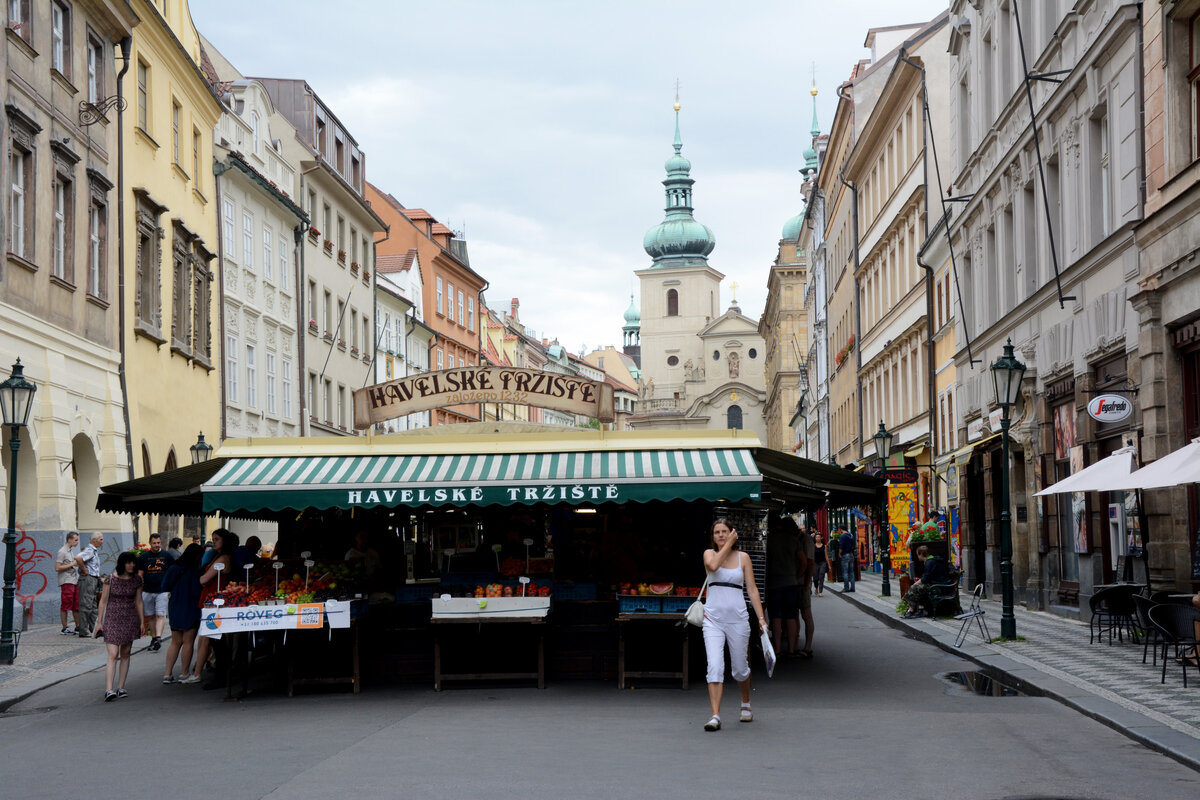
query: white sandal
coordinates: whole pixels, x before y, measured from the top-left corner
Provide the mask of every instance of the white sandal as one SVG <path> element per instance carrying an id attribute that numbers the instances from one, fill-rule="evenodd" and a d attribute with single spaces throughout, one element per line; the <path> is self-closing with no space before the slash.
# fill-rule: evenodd
<path id="1" fill-rule="evenodd" d="M 705 723 L 704 728 L 707 731 L 712 732 L 720 730 L 721 726 L 720 716 L 716 715 L 713 715 L 708 722 Z"/>
<path id="2" fill-rule="evenodd" d="M 742 703 L 740 710 L 740 722 L 747 723 L 754 721 L 750 703 Z"/>

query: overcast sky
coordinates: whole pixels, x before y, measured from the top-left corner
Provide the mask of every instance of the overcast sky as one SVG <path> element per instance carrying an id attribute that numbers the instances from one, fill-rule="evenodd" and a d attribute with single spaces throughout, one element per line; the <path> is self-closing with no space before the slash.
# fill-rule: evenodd
<path id="1" fill-rule="evenodd" d="M 674 82 L 679 79 L 683 152 L 693 163 L 695 217 L 713 230 L 718 244 L 708 261 L 726 276 L 721 299 L 727 307 L 733 280 L 743 313 L 757 320 L 764 306 L 767 276 L 784 222 L 800 210 L 802 152 L 810 143 L 814 68 L 821 130 L 827 133 L 835 101 L 834 89 L 867 52 L 862 45 L 869 27 L 928 21 L 946 8 L 947 0 L 748 0 L 608 0 L 599 4 L 577 0 L 338 0 L 190 0 L 194 24 L 244 74 L 306 79 L 333 109 L 367 154 L 367 178 L 409 207 L 423 207 L 467 238 L 472 267 L 491 283 L 485 294 L 490 307 L 507 310 L 510 298 L 521 298 L 520 320 L 543 336 L 558 339 L 571 350 L 621 343 L 622 315 L 638 285 L 633 272 L 651 264 L 641 245 L 644 233 L 663 219 L 663 164 L 672 151 Z"/>

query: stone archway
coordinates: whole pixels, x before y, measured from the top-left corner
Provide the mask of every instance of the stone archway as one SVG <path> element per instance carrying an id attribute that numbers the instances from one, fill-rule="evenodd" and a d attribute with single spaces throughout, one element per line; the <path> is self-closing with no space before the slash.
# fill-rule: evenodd
<path id="1" fill-rule="evenodd" d="M 37 454 L 28 427 L 22 431 L 17 461 L 16 526 L 26 530 L 35 530 L 39 528 L 39 486 L 37 470 Z M 11 437 L 11 428 L 4 426 L 0 436 L 0 465 L 3 469 L 3 490 L 4 504 L 0 523 L 7 527 L 8 491 L 11 466 L 12 452 L 10 445 Z"/>
<path id="2" fill-rule="evenodd" d="M 86 434 L 80 433 L 72 438 L 72 474 L 74 479 L 75 513 L 74 527 L 78 530 L 87 533 L 104 530 L 106 526 L 95 506 L 99 491 L 100 477 L 99 465 L 94 444 Z"/>

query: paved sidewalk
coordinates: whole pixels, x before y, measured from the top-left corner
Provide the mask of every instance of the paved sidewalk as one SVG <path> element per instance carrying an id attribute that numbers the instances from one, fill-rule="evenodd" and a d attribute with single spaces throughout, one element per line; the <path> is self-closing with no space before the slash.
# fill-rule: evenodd
<path id="1" fill-rule="evenodd" d="M 826 598 L 835 594 L 897 628 L 906 629 L 925 640 L 1001 673 L 1018 685 L 1023 682 L 1146 745 L 1200 770 L 1200 680 L 1191 669 L 1188 688 L 1183 687 L 1179 664 L 1168 664 L 1166 682 L 1160 684 L 1162 665 L 1152 666 L 1150 655 L 1142 664 L 1143 646 L 1129 641 L 1089 644 L 1088 623 L 1015 606 L 1014 613 L 1019 641 L 984 643 L 975 624 L 960 649 L 953 645 L 962 623 L 951 619 L 902 619 L 895 609 L 900 599 L 897 580 L 891 583 L 892 597 L 880 597 L 882 581 L 879 575 L 865 573 L 852 594 L 842 594 L 838 584 L 827 587 Z M 983 601 L 986 625 L 992 638 L 1000 635 L 1001 604 L 997 598 Z M 964 595 L 964 609 L 970 596 Z"/>
<path id="2" fill-rule="evenodd" d="M 97 669 L 103 669 L 107 659 L 107 651 L 102 639 L 84 639 L 74 635 L 62 635 L 60 625 L 34 625 L 21 635 L 15 664 L 0 664 L 0 712 L 35 693 L 60 682 Z M 147 635 L 134 643 L 134 653 L 149 647 L 150 639 Z"/>

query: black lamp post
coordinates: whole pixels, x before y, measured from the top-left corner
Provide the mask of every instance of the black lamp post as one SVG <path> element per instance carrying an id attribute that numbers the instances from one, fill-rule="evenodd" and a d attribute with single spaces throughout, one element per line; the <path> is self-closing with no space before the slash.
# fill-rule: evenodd
<path id="1" fill-rule="evenodd" d="M 200 432 L 196 443 L 189 448 L 191 455 L 192 463 L 197 464 L 206 462 L 211 458 L 213 451 L 213 447 L 206 442 L 203 433 Z"/>
<path id="2" fill-rule="evenodd" d="M 879 513 L 879 549 L 881 565 L 882 581 L 881 592 L 883 596 L 890 596 L 890 537 L 884 512 L 885 504 L 881 502 Z M 886 475 L 886 463 L 890 455 L 893 438 L 893 434 L 888 431 L 881 419 L 878 432 L 874 435 L 876 453 L 879 458 L 881 472 Z"/>
<path id="3" fill-rule="evenodd" d="M 997 404 L 1002 409 L 1002 474 L 1000 523 L 1001 543 L 1001 555 L 1000 566 L 1002 585 L 1001 637 L 1010 640 L 1016 639 L 1016 628 L 1013 608 L 1014 596 L 1012 560 L 1013 553 L 1010 508 L 1010 410 L 1016 403 L 1026 366 L 1015 357 L 1014 349 L 1009 338 L 1004 348 L 1003 355 L 991 365 Z"/>
<path id="4" fill-rule="evenodd" d="M 0 620 L 0 661 L 12 665 L 16 654 L 16 644 L 13 621 L 16 572 L 16 510 L 17 460 L 20 443 L 20 429 L 27 425 L 36 386 L 24 378 L 19 357 L 12 368 L 10 377 L 0 384 L 0 408 L 4 425 L 11 428 L 10 448 L 12 454 L 9 467 L 8 510 L 8 528 L 4 539 L 5 553 L 2 616 Z"/>

